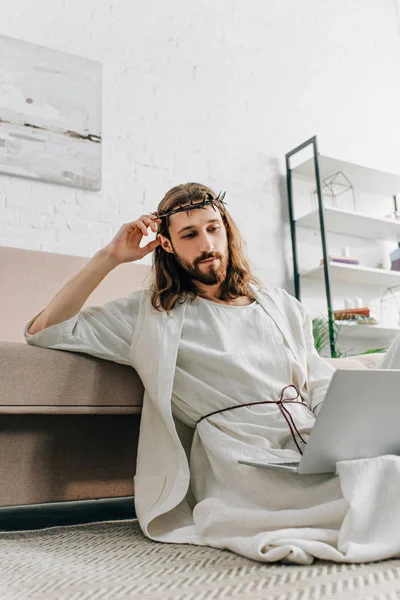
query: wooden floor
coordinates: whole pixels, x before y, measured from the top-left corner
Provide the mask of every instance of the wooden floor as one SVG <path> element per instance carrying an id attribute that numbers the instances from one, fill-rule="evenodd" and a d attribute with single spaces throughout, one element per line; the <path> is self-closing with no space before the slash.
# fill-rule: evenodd
<path id="1" fill-rule="evenodd" d="M 132 519 L 136 518 L 134 509 L 133 496 L 114 499 L 90 500 L 75 502 L 51 503 L 47 504 L 0 508 L 0 531 L 21 530 L 29 530 L 62 525 L 69 525 L 113 520 Z"/>

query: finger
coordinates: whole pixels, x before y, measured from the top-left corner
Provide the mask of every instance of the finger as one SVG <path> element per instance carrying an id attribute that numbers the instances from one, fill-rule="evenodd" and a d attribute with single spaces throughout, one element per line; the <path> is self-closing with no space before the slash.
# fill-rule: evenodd
<path id="1" fill-rule="evenodd" d="M 145 246 L 141 249 L 144 251 L 144 255 L 145 255 L 153 251 L 160 243 L 158 240 L 154 240 L 150 242 Z"/>
<path id="2" fill-rule="evenodd" d="M 156 223 L 155 225 L 154 221 L 149 218 L 145 217 L 142 217 L 142 221 L 148 226 L 150 226 L 153 231 L 156 232 L 157 232 Z"/>
<path id="3" fill-rule="evenodd" d="M 149 221 L 149 226 L 152 228 L 153 232 L 157 233 L 159 228 L 161 224 L 161 219 L 157 219 L 159 218 L 152 220 Z"/>
<path id="4" fill-rule="evenodd" d="M 137 227 L 141 230 L 144 235 L 148 235 L 148 233 L 146 225 L 140 220 L 140 219 L 136 221 L 136 223 Z"/>
<path id="5" fill-rule="evenodd" d="M 137 227 L 141 228 L 139 226 L 139 222 L 142 222 L 143 217 L 147 218 L 143 215 L 144 216 L 140 217 L 134 221 L 133 222 L 129 222 L 125 224 L 121 227 L 121 231 L 124 227 L 132 228 Z M 161 219 L 156 219 L 155 217 L 154 221 L 158 221 L 157 220 L 161 221 Z"/>
<path id="6" fill-rule="evenodd" d="M 158 214 L 152 214 L 150 215 L 146 215 L 147 218 L 150 219 L 155 222 L 156 221 L 160 221 L 161 223 L 161 218 L 156 215 Z"/>
<path id="7" fill-rule="evenodd" d="M 162 220 L 161 218 L 157 216 L 157 211 L 154 211 L 150 217 L 153 217 L 153 214 L 156 221 L 157 220 L 161 221 Z"/>

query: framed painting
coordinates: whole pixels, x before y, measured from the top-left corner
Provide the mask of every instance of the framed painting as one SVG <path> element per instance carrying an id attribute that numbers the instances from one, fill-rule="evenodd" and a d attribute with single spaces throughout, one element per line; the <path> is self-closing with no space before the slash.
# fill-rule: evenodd
<path id="1" fill-rule="evenodd" d="M 101 190 L 101 121 L 102 63 L 0 35 L 0 173 L 92 190 Z"/>

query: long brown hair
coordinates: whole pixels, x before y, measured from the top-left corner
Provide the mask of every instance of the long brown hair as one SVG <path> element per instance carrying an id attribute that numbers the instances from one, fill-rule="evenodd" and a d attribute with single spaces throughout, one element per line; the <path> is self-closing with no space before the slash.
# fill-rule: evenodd
<path id="1" fill-rule="evenodd" d="M 163 309 L 169 313 L 175 306 L 177 302 L 184 303 L 189 296 L 193 301 L 199 294 L 199 290 L 193 279 L 182 268 L 176 260 L 174 254 L 167 252 L 160 245 L 155 248 L 153 255 L 152 278 L 150 289 L 152 306 L 158 310 Z M 236 224 L 224 206 L 218 200 L 214 203 L 220 213 L 226 229 L 227 234 L 229 258 L 226 277 L 221 286 L 221 300 L 233 299 L 243 295 L 249 296 L 248 283 L 253 283 L 260 287 L 263 283 L 252 273 L 248 260 L 245 256 L 245 243 Z M 175 186 L 167 192 L 157 207 L 157 214 L 166 213 L 182 204 L 200 201 L 209 193 L 214 199 L 217 195 L 207 186 L 197 183 L 188 183 Z M 169 218 L 165 217 L 159 225 L 158 232 L 171 241 L 168 224 Z"/>

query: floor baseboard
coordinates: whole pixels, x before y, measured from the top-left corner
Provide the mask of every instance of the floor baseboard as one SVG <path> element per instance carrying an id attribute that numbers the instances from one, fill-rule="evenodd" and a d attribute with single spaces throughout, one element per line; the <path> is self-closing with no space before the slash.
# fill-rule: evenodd
<path id="1" fill-rule="evenodd" d="M 41 529 L 54 526 L 79 524 L 102 521 L 129 519 L 136 519 L 133 496 L 128 497 L 98 499 L 69 502 L 60 502 L 18 506 L 0 507 L 0 531 Z"/>

